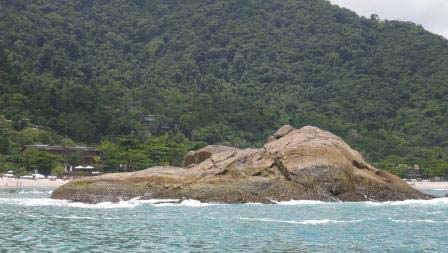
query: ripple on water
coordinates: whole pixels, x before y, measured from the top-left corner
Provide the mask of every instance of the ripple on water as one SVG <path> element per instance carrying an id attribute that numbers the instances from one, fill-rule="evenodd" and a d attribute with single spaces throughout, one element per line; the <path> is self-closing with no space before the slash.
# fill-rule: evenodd
<path id="1" fill-rule="evenodd" d="M 294 220 L 279 220 L 267 218 L 250 218 L 240 217 L 238 218 L 242 220 L 259 221 L 266 222 L 287 223 L 291 224 L 312 225 L 332 224 L 345 223 L 355 223 L 371 220 L 373 219 L 369 219 L 349 220 L 333 220 L 329 219 L 311 220 L 296 221 Z"/>
<path id="2" fill-rule="evenodd" d="M 94 205 L 49 199 L 49 193 L 37 194 L 16 193 L 0 193 L 0 251 L 19 252 L 38 251 L 73 252 L 192 252 L 267 252 L 271 251 L 288 252 L 335 252 L 368 251 L 373 252 L 444 251 L 448 246 L 446 231 L 448 212 L 448 198 L 421 201 L 417 200 L 378 203 L 374 202 L 348 203 L 327 203 L 316 201 L 294 201 L 282 202 L 277 205 L 250 204 L 236 205 L 205 204 L 194 200 L 185 200 L 176 204 L 176 200 L 140 200 L 136 199 L 114 203 L 103 203 Z"/>

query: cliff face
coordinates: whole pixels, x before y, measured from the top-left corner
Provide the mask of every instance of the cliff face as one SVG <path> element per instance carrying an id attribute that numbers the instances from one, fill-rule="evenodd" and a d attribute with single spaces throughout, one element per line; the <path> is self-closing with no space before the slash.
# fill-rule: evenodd
<path id="1" fill-rule="evenodd" d="M 209 202 L 239 203 L 252 202 L 271 203 L 277 201 L 292 200 L 353 201 L 363 201 L 367 200 L 382 201 L 426 198 L 425 195 L 411 188 L 398 177 L 369 165 L 358 152 L 349 147 L 342 139 L 327 131 L 311 126 L 295 129 L 290 126 L 283 126 L 269 138 L 267 143 L 261 149 L 239 149 L 214 146 L 189 153 L 186 158 L 186 168 L 166 167 L 155 167 L 133 173 L 119 173 L 81 179 L 70 182 L 54 191 L 52 198 L 94 203 L 139 197 L 143 199 L 160 198 L 186 198 Z"/>

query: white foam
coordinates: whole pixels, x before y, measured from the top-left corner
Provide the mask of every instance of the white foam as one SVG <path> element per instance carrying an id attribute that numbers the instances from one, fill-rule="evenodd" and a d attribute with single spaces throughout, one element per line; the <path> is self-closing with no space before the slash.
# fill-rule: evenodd
<path id="1" fill-rule="evenodd" d="M 53 206 L 64 207 L 87 208 L 131 208 L 140 204 L 132 201 L 123 201 L 116 203 L 106 202 L 95 204 L 88 204 L 77 202 L 72 202 L 65 200 L 59 200 L 48 198 L 0 198 L 0 204 L 7 204 L 25 206 Z"/>
<path id="2" fill-rule="evenodd" d="M 175 206 L 179 206 L 196 207 L 202 207 L 214 205 L 218 205 L 220 204 L 210 203 L 204 203 L 197 200 L 188 199 L 184 200 L 179 203 L 163 203 L 153 204 L 158 207 Z"/>
<path id="3" fill-rule="evenodd" d="M 389 206 L 410 205 L 448 205 L 448 197 L 443 198 L 437 198 L 426 200 L 418 200 L 414 199 L 399 201 L 395 201 L 377 202 L 373 201 L 355 202 L 327 202 L 311 200 L 295 200 L 276 202 L 278 201 L 272 201 L 273 203 L 281 205 L 304 205 L 337 204 L 343 204 L 348 203 L 355 204 L 360 203 L 365 204 L 371 206 L 386 206 L 391 205 Z"/>
<path id="4" fill-rule="evenodd" d="M 292 200 L 288 201 L 282 201 L 278 202 L 276 201 L 272 201 L 273 203 L 281 205 L 314 205 L 323 204 L 327 204 L 336 203 L 334 202 L 327 202 L 311 200 Z M 338 201 L 337 203 L 339 203 Z"/>
<path id="5" fill-rule="evenodd" d="M 22 189 L 16 193 L 21 194 L 50 194 L 54 191 L 50 190 L 42 190 L 32 189 L 28 190 Z"/>
<path id="6" fill-rule="evenodd" d="M 329 219 L 311 220 L 296 221 L 292 220 L 281 220 L 266 218 L 249 218 L 239 217 L 239 219 L 243 220 L 260 221 L 265 222 L 286 223 L 292 224 L 311 225 L 321 225 L 325 224 L 346 223 L 355 223 L 365 221 L 370 219 L 349 220 L 333 220 Z"/>
<path id="7" fill-rule="evenodd" d="M 180 201 L 177 199 L 160 199 L 140 200 L 139 198 L 136 198 L 125 201 L 121 201 L 112 203 L 113 202 L 103 202 L 95 204 L 89 204 L 77 202 L 68 202 L 68 206 L 70 207 L 87 208 L 100 208 L 104 209 L 119 208 L 134 208 L 138 206 L 146 204 L 151 205 L 157 206 L 165 204 L 170 204 L 171 202 Z"/>
<path id="8" fill-rule="evenodd" d="M 26 206 L 58 206 L 63 207 L 86 208 L 134 208 L 141 205 L 147 204 L 158 207 L 182 206 L 187 207 L 202 207 L 216 205 L 223 205 L 225 204 L 209 203 L 204 203 L 197 200 L 188 199 L 180 201 L 179 199 L 159 199 L 141 200 L 137 198 L 125 201 L 121 201 L 113 203 L 111 202 L 103 202 L 96 204 L 89 204 L 78 202 L 73 202 L 66 200 L 59 200 L 48 198 L 0 198 L 0 204 L 8 204 Z M 412 205 L 448 205 L 448 198 L 435 198 L 437 199 L 425 200 L 408 200 L 400 201 L 378 202 L 367 201 L 365 202 L 352 202 L 348 204 L 362 204 L 370 206 L 389 206 Z M 311 205 L 334 204 L 347 204 L 343 202 L 327 202 L 308 200 L 289 200 L 291 201 L 273 202 L 279 205 Z M 259 205 L 259 203 L 247 203 L 247 205 Z"/>
<path id="9" fill-rule="evenodd" d="M 389 218 L 390 221 L 398 223 L 448 223 L 448 220 L 442 221 L 437 221 L 429 219 L 424 219 L 408 220 L 399 220 L 391 218 Z"/>
<path id="10" fill-rule="evenodd" d="M 428 200 L 411 200 L 397 201 L 377 202 L 368 201 L 366 202 L 361 202 L 370 206 L 391 206 L 410 205 L 447 205 L 448 203 L 448 198 L 444 197 L 446 198 L 436 198 Z"/>
<path id="11" fill-rule="evenodd" d="M 5 204 L 25 206 L 56 206 L 61 207 L 84 208 L 98 208 L 102 209 L 123 208 L 134 208 L 141 205 L 147 204 L 152 205 L 157 207 L 176 206 L 197 207 L 201 207 L 213 205 L 217 205 L 218 204 L 207 203 L 203 203 L 199 201 L 189 199 L 181 201 L 178 199 L 159 199 L 141 200 L 137 198 L 126 201 L 121 201 L 113 203 L 111 202 L 103 202 L 96 204 L 89 204 L 78 202 L 73 202 L 66 200 L 59 200 L 48 198 L 0 198 L 0 204 Z"/>

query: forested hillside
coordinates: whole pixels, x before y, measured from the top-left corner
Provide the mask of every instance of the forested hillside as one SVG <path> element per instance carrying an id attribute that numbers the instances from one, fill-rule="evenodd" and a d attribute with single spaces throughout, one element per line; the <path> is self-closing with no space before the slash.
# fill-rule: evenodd
<path id="1" fill-rule="evenodd" d="M 448 175 L 448 41 L 412 23 L 380 20 L 375 14 L 369 19 L 359 17 L 351 11 L 334 6 L 323 0 L 172 1 L 114 0 L 105 1 L 19 0 L 0 0 L 0 112 L 19 131 L 31 123 L 48 128 L 79 143 L 96 144 L 127 138 L 147 143 L 157 136 L 176 136 L 191 147 L 198 143 L 223 144 L 238 146 L 260 145 L 273 130 L 286 123 L 296 126 L 314 125 L 334 132 L 363 153 L 369 161 L 391 171 L 400 163 L 412 164 L 417 163 L 434 175 Z M 140 115 L 156 115 L 158 128 L 148 128 Z M 3 150 L 3 155 L 14 155 L 9 151 Z"/>

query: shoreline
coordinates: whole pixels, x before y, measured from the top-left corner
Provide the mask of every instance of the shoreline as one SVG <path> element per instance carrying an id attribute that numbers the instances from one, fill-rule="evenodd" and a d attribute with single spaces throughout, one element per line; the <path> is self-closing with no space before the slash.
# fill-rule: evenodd
<path id="1" fill-rule="evenodd" d="M 58 180 L 40 179 L 37 180 L 31 179 L 5 178 L 0 178 L 0 190 L 7 189 L 55 189 L 69 182 L 71 180 L 67 180 L 57 179 Z M 441 190 L 448 191 L 448 181 L 432 182 L 411 182 L 407 181 L 407 184 L 416 189 L 421 191 L 424 190 Z"/>
<path id="2" fill-rule="evenodd" d="M 65 180 L 59 179 L 55 180 L 43 179 L 33 180 L 35 179 L 29 179 L 7 178 L 0 178 L 0 190 L 7 189 L 5 190 L 18 189 L 55 189 L 63 185 L 68 182 L 69 182 L 69 180 Z"/>
<path id="3" fill-rule="evenodd" d="M 418 190 L 444 190 L 448 191 L 448 181 L 432 182 L 408 182 L 410 181 L 406 182 L 412 187 Z"/>

